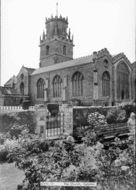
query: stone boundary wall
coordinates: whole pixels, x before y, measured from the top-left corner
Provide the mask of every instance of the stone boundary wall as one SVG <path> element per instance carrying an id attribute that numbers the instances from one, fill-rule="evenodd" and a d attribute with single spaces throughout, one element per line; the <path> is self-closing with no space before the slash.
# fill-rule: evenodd
<path id="1" fill-rule="evenodd" d="M 68 136 L 66 135 L 72 135 L 73 133 L 73 107 L 68 105 L 69 104 L 64 104 L 60 106 L 60 112 L 63 112 L 64 114 L 64 135 Z"/>

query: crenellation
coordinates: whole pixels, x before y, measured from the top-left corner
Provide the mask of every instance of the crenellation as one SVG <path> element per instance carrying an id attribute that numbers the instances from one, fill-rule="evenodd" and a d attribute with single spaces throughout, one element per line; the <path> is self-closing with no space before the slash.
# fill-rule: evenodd
<path id="1" fill-rule="evenodd" d="M 53 17 L 55 16 L 51 15 L 51 18 L 46 18 L 46 24 L 53 21 L 59 21 L 59 20 L 66 23 L 67 25 L 68 23 L 68 17 L 65 18 L 64 16 L 63 18 L 61 14 L 58 18 L 58 16 Z"/>
<path id="2" fill-rule="evenodd" d="M 71 32 L 70 28 L 67 32 L 68 26 L 68 20 L 67 16 L 66 18 L 62 17 L 62 15 L 58 16 L 54 16 L 52 14 L 50 18 L 46 18 L 46 35 L 44 31 L 43 32 L 42 37 L 40 41 L 40 66 L 42 67 L 62 62 L 73 59 L 73 36 L 71 36 Z M 47 49 L 48 47 L 48 51 Z"/>

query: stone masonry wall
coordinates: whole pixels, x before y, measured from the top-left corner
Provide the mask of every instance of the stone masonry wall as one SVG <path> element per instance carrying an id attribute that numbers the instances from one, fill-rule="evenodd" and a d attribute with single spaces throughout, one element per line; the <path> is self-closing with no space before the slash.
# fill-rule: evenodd
<path id="1" fill-rule="evenodd" d="M 72 135 L 73 133 L 73 107 L 72 107 L 67 104 L 62 104 L 64 105 L 60 106 L 60 111 L 64 113 L 64 135 Z"/>
<path id="2" fill-rule="evenodd" d="M 85 102 L 89 101 L 89 102 L 93 101 L 93 64 L 89 63 L 88 64 L 80 65 L 63 69 L 52 71 L 53 72 L 44 73 L 37 75 L 31 76 L 31 96 L 33 103 L 34 104 L 39 103 L 43 103 L 44 101 L 44 99 L 37 99 L 37 82 L 40 77 L 46 81 L 47 78 L 49 82 L 48 89 L 48 102 L 61 102 L 63 101 L 63 97 L 55 98 L 53 96 L 52 81 L 55 76 L 58 75 L 61 77 L 63 82 L 64 82 L 64 77 L 67 77 L 66 97 L 66 101 L 68 101 L 73 98 L 77 98 L 84 102 L 85 100 Z M 84 88 L 84 92 L 83 96 L 77 97 L 73 97 L 72 94 L 72 82 L 71 80 L 74 73 L 78 71 L 81 72 L 83 74 L 84 78 L 83 84 Z M 63 95 L 63 92 L 62 93 Z"/>
<path id="3" fill-rule="evenodd" d="M 37 123 L 35 132 L 38 134 L 40 134 L 41 126 L 43 126 L 43 134 L 40 135 L 42 136 L 40 137 L 45 138 L 46 123 L 47 110 L 46 107 L 42 107 L 44 108 L 37 108 L 36 111 L 36 121 Z"/>

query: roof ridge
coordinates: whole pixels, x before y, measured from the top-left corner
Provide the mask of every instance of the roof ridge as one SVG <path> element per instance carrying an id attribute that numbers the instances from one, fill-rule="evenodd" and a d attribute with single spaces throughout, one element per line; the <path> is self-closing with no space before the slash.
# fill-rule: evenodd
<path id="1" fill-rule="evenodd" d="M 93 54 L 85 56 L 84 56 L 76 58 L 69 60 L 57 63 L 58 65 L 63 63 L 63 64 L 71 61 L 75 61 L 79 59 L 82 59 L 87 57 L 91 57 L 92 55 Z M 52 65 L 48 65 L 43 67 L 37 68 L 39 69 L 47 67 L 52 67 L 52 66 L 57 64 L 52 64 Z M 37 70 L 36 68 L 35 70 Z"/>
<path id="2" fill-rule="evenodd" d="M 36 69 L 34 68 L 24 66 L 24 68 L 29 69 Z"/>
<path id="3" fill-rule="evenodd" d="M 93 63 L 93 56 L 91 55 L 87 56 L 86 56 L 79 58 L 70 60 L 63 62 L 62 62 L 55 64 L 50 65 L 42 67 L 39 68 L 34 71 L 31 75 L 35 75 L 35 74 L 47 72 L 55 70 L 62 69 L 75 66 L 89 63 Z"/>
<path id="4" fill-rule="evenodd" d="M 89 55 L 78 57 L 72 60 L 82 59 L 83 58 L 92 56 L 92 54 Z"/>

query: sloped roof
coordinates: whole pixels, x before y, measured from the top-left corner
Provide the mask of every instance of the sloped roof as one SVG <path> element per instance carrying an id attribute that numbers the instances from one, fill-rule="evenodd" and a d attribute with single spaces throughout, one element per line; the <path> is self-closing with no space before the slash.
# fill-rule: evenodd
<path id="1" fill-rule="evenodd" d="M 131 63 L 127 57 L 124 53 L 120 53 L 113 56 L 113 64 L 114 64 L 118 61 L 123 58 L 126 60 L 128 65 L 129 65 L 130 69 L 132 68 L 132 64 Z"/>
<path id="2" fill-rule="evenodd" d="M 11 78 L 3 85 L 6 86 L 11 85 L 12 81 L 12 78 Z"/>
<path id="3" fill-rule="evenodd" d="M 119 60 L 119 59 L 124 58 L 127 60 L 130 65 L 131 65 L 131 63 L 125 54 L 122 52 L 123 53 L 119 53 L 115 55 L 112 55 L 112 58 L 114 63 Z"/>
<path id="4" fill-rule="evenodd" d="M 119 53 L 115 55 L 112 55 L 113 59 L 113 61 L 116 61 L 124 56 L 124 53 Z"/>
<path id="5" fill-rule="evenodd" d="M 14 83 L 16 83 L 16 78 L 14 74 L 4 85 L 5 86 L 10 86 Z"/>
<path id="6" fill-rule="evenodd" d="M 132 69 L 136 68 L 136 60 L 135 62 L 130 65 L 132 65 Z"/>
<path id="7" fill-rule="evenodd" d="M 17 94 L 16 90 L 13 88 L 8 87 L 4 87 L 0 86 L 0 90 L 3 96 L 4 95 L 8 95 Z"/>
<path id="8" fill-rule="evenodd" d="M 57 70 L 66 68 L 79 65 L 86 64 L 91 62 L 92 64 L 93 60 L 93 55 L 88 55 L 90 56 L 87 56 L 79 58 L 64 62 L 59 63 L 44 67 L 38 69 L 33 72 L 32 75 L 36 75 L 38 74 L 47 72 Z"/>
<path id="9" fill-rule="evenodd" d="M 34 72 L 36 70 L 33 68 L 24 67 L 28 72 L 30 74 Z"/>

